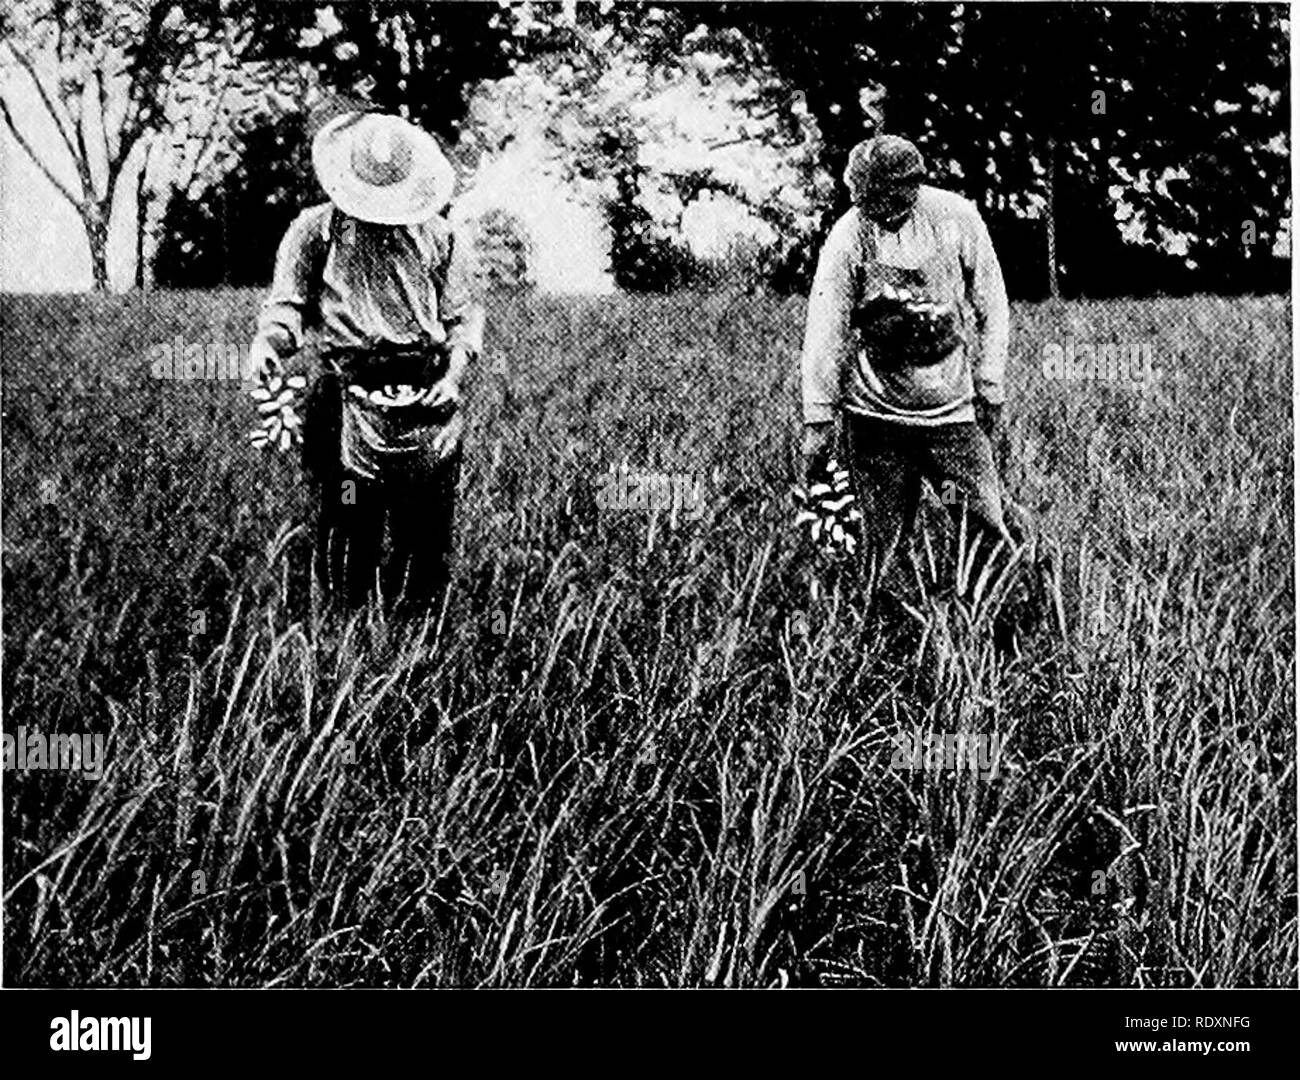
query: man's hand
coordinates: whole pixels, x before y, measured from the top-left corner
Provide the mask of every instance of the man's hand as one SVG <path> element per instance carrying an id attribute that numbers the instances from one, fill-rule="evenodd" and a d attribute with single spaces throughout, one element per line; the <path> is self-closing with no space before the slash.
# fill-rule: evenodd
<path id="1" fill-rule="evenodd" d="M 976 396 L 974 403 L 977 424 L 988 439 L 992 447 L 995 461 L 1001 471 L 1005 471 L 1006 461 L 1008 453 L 1008 443 L 1003 416 L 1003 405 L 988 402 Z"/>
<path id="2" fill-rule="evenodd" d="M 461 398 L 461 384 L 470 359 L 468 353 L 463 347 L 455 347 L 451 351 L 447 370 L 441 379 L 424 394 L 423 403 L 435 408 L 442 407 L 452 410 L 458 408 Z"/>
<path id="3" fill-rule="evenodd" d="M 995 436 L 1000 435 L 1002 431 L 1002 405 L 988 402 L 976 396 L 974 403 L 977 424 L 991 441 L 995 441 Z"/>
<path id="4" fill-rule="evenodd" d="M 279 359 L 274 349 L 266 342 L 259 338 L 252 343 L 247 353 L 246 366 L 243 376 L 246 383 L 255 385 L 275 375 L 283 373 Z"/>
<path id="5" fill-rule="evenodd" d="M 833 420 L 816 423 L 805 423 L 804 427 L 802 451 L 803 463 L 803 476 L 805 484 L 810 484 L 824 472 L 833 454 L 835 428 Z"/>
<path id="6" fill-rule="evenodd" d="M 433 443 L 434 455 L 438 461 L 446 460 L 456 449 L 459 445 L 464 426 L 464 418 L 458 411 L 449 420 L 436 436 Z"/>

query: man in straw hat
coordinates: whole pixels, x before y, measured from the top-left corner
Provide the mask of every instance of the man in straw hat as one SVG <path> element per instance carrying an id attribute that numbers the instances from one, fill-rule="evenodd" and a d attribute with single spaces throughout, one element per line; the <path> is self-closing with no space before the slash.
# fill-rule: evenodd
<path id="1" fill-rule="evenodd" d="M 431 136 L 396 116 L 349 111 L 323 125 L 312 144 L 314 170 L 330 201 L 304 211 L 293 221 L 278 250 L 273 282 L 261 312 L 252 358 L 273 373 L 303 345 L 304 325 L 315 325 L 322 368 L 306 409 L 303 455 L 316 503 L 316 572 L 327 591 L 353 605 L 362 602 L 378 582 L 385 599 L 428 604 L 445 584 L 452 538 L 452 517 L 461 457 L 461 383 L 468 365 L 482 351 L 483 313 L 474 298 L 467 249 L 442 216 L 456 185 L 454 171 Z M 384 535 L 389 539 L 388 560 L 383 559 Z"/>
<path id="2" fill-rule="evenodd" d="M 1008 340 L 1008 308 L 1001 271 L 985 225 L 974 204 L 956 194 L 923 184 L 924 164 L 919 150 L 908 140 L 886 134 L 855 146 L 843 177 L 855 204 L 835 224 L 822 250 L 809 301 L 801 365 L 806 479 L 820 478 L 833 454 L 835 419 L 841 415 L 847 458 L 861 505 L 868 586 L 872 597 L 916 514 L 923 480 L 928 481 L 987 558 L 1008 537 L 1000 487 L 993 446 L 1002 442 L 1003 377 Z"/>

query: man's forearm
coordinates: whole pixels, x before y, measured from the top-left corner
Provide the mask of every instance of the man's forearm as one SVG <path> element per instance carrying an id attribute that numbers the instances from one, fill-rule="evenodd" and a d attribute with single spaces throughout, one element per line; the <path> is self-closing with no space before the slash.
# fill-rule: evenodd
<path id="1" fill-rule="evenodd" d="M 1004 379 L 1010 332 L 1009 306 L 1000 265 L 985 223 L 978 219 L 973 225 L 972 243 L 974 248 L 973 277 L 970 299 L 975 310 L 979 328 L 978 350 L 973 367 L 974 386 L 977 396 L 992 404 L 1001 404 L 1005 398 Z"/>
<path id="2" fill-rule="evenodd" d="M 993 405 L 1001 405 L 1005 400 L 1004 376 L 1005 360 L 1005 348 L 1000 354 L 982 358 L 980 363 L 972 371 L 976 397 Z"/>
<path id="3" fill-rule="evenodd" d="M 272 281 L 260 310 L 254 340 L 250 350 L 250 365 L 268 370 L 281 367 L 299 351 L 303 341 L 305 317 L 309 309 L 314 309 L 318 303 L 317 284 L 314 269 L 322 254 L 324 217 L 318 209 L 304 212 L 294 219 L 278 247 Z"/>
<path id="4" fill-rule="evenodd" d="M 447 339 L 450 349 L 463 348 L 471 358 L 480 355 L 482 351 L 485 321 L 485 312 L 481 304 L 476 302 L 462 305 L 457 308 L 455 316 L 448 316 L 444 324 L 447 330 Z"/>
<path id="5" fill-rule="evenodd" d="M 1009 457 L 1009 442 L 1003 417 L 1003 404 L 993 403 L 977 396 L 975 400 L 976 422 L 991 446 L 996 464 L 999 470 L 1005 472 Z"/>
<path id="6" fill-rule="evenodd" d="M 853 271 L 852 260 L 856 235 L 842 218 L 828 238 L 819 256 L 817 269 L 809 296 L 800 365 L 803 415 L 806 424 L 820 424 L 832 421 L 840 398 L 840 374 L 843 363 L 853 350 L 853 334 L 849 324 L 853 290 Z"/>
<path id="7" fill-rule="evenodd" d="M 803 430 L 802 450 L 804 477 L 806 482 L 810 482 L 816 475 L 825 470 L 832 455 L 835 428 L 834 421 L 805 422 Z"/>
<path id="8" fill-rule="evenodd" d="M 457 384 L 461 383 L 469 366 L 471 357 L 469 348 L 462 344 L 457 344 L 452 346 L 449 353 L 448 366 L 444 377 Z"/>

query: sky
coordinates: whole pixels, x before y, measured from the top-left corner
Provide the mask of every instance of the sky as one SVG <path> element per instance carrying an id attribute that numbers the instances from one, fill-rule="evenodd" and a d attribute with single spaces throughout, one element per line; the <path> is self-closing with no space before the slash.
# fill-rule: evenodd
<path id="1" fill-rule="evenodd" d="M 38 292 L 85 289 L 91 284 L 88 248 L 77 214 L 58 194 L 14 140 L 7 127 L 0 127 L 0 291 Z M 39 154 L 49 153 L 50 139 L 29 135 Z M 18 123 L 28 118 L 20 112 Z"/>

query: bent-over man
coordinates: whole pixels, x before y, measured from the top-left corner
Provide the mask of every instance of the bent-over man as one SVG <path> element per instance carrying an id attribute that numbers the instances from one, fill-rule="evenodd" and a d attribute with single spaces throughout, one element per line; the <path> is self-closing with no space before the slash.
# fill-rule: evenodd
<path id="1" fill-rule="evenodd" d="M 433 137 L 396 116 L 352 111 L 329 122 L 313 140 L 313 166 L 331 202 L 306 210 L 293 221 L 279 248 L 272 286 L 263 306 L 253 352 L 257 361 L 274 371 L 302 345 L 306 326 L 315 325 L 323 369 L 310 395 L 303 424 L 303 453 L 316 504 L 316 572 L 329 594 L 351 605 L 360 604 L 378 583 L 385 598 L 424 605 L 436 600 L 447 578 L 463 424 L 460 408 L 462 376 L 482 348 L 483 312 L 475 298 L 467 251 L 442 215 L 456 183 L 453 171 Z"/>
<path id="2" fill-rule="evenodd" d="M 988 559 L 999 541 L 1009 542 L 993 448 L 1000 439 L 1009 318 L 1002 274 L 986 227 L 974 203 L 956 194 L 923 184 L 924 162 L 916 146 L 901 137 L 881 135 L 856 146 L 843 176 L 855 203 L 834 225 L 821 253 L 809 301 L 802 362 L 805 477 L 817 477 L 833 454 L 836 418 L 841 419 L 848 462 L 861 505 L 869 596 L 873 597 L 916 513 L 923 480 L 929 482 Z"/>

